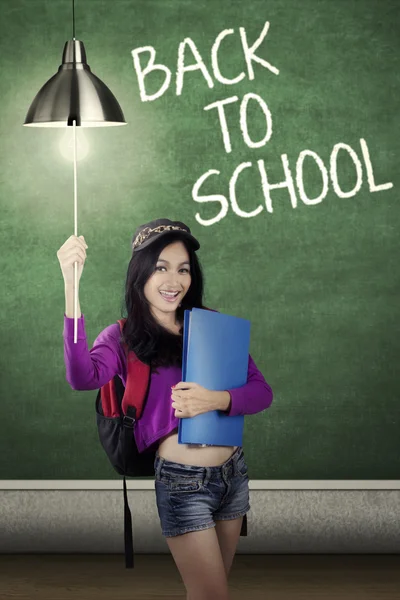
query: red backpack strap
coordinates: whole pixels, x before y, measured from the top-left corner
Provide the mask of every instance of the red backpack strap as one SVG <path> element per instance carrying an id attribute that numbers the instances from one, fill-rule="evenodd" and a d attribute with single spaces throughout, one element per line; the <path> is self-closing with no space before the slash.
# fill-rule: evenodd
<path id="1" fill-rule="evenodd" d="M 120 415 L 117 398 L 115 390 L 114 379 L 111 379 L 108 383 L 104 384 L 100 389 L 102 410 L 105 417 L 119 417 Z"/>
<path id="2" fill-rule="evenodd" d="M 124 344 L 125 353 L 127 354 L 127 377 L 124 395 L 122 401 L 122 409 L 124 414 L 127 414 L 127 410 L 129 406 L 136 407 L 136 419 L 139 419 L 142 413 L 144 402 L 146 395 L 150 374 L 150 366 L 143 363 L 137 358 L 133 351 L 128 351 L 127 345 Z M 119 322 L 121 333 L 126 319 L 121 319 L 117 321 Z"/>
<path id="3" fill-rule="evenodd" d="M 124 414 L 127 414 L 127 410 L 130 405 L 136 407 L 136 419 L 140 419 L 142 412 L 150 375 L 150 366 L 143 363 L 136 357 L 134 353 L 130 351 L 128 355 L 127 368 L 128 372 L 124 396 L 122 402 L 122 407 Z"/>
<path id="4" fill-rule="evenodd" d="M 102 386 L 100 390 L 101 398 L 101 404 L 104 416 L 114 418 L 120 416 L 119 405 L 114 382 L 114 377 L 111 380 Z M 127 320 L 126 319 L 122 319 L 118 321 L 120 328 L 121 333 L 124 322 Z"/>
<path id="5" fill-rule="evenodd" d="M 122 409 L 124 414 L 127 414 L 127 410 L 129 406 L 136 407 L 136 419 L 140 418 L 142 412 L 150 375 L 150 367 L 141 362 L 132 351 L 128 351 L 127 344 L 123 344 L 127 360 L 127 378 L 124 395 L 122 401 Z M 100 391 L 101 397 L 101 403 L 104 416 L 114 418 L 120 416 L 118 397 L 115 388 L 114 378 L 101 387 Z M 118 320 L 121 333 L 126 319 Z"/>

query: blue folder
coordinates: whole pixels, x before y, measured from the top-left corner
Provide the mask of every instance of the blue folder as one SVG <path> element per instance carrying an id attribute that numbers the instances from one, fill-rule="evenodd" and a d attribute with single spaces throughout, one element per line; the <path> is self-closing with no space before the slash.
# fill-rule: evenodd
<path id="1" fill-rule="evenodd" d="M 195 382 L 210 390 L 222 391 L 243 386 L 247 383 L 250 337 L 250 321 L 221 313 L 194 308 L 184 312 L 183 354 L 182 361 L 182 381 Z M 204 444 L 224 446 L 242 446 L 244 422 L 244 415 L 229 416 L 221 411 L 215 410 L 192 417 L 179 419 L 178 434 L 178 444 Z"/>

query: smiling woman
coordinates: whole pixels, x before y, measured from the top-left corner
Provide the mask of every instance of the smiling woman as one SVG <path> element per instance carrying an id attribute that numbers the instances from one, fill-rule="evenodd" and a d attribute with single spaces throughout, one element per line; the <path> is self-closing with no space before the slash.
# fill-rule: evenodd
<path id="1" fill-rule="evenodd" d="M 74 319 L 65 315 L 65 353 L 68 381 L 74 390 L 88 390 L 100 387 L 118 375 L 126 389 L 128 360 L 124 345 L 135 355 L 133 359 L 150 367 L 150 378 L 142 412 L 134 424 L 134 435 L 138 453 L 156 450 L 154 464 L 156 500 L 162 530 L 190 597 L 200 599 L 217 598 L 224 600 L 228 598 L 227 578 L 242 528 L 243 520 L 250 508 L 247 466 L 242 448 L 234 446 L 204 446 L 178 443 L 179 418 L 194 417 L 205 412 L 217 410 L 225 411 L 228 416 L 254 414 L 269 407 L 273 392 L 249 355 L 247 383 L 240 388 L 225 390 L 210 390 L 194 382 L 182 382 L 182 360 L 184 311 L 196 308 L 203 308 L 203 275 L 196 253 L 200 246 L 184 223 L 160 219 L 138 227 L 132 239 L 132 255 L 128 267 L 125 288 L 126 319 L 121 332 L 118 324 L 110 325 L 95 339 L 92 350 L 88 350 L 82 315 L 79 320 L 78 343 L 74 345 L 71 324 Z M 72 237 L 59 253 L 60 264 L 71 266 L 76 259 L 81 266 L 86 251 L 81 247 L 77 256 L 75 245 L 84 242 Z"/>

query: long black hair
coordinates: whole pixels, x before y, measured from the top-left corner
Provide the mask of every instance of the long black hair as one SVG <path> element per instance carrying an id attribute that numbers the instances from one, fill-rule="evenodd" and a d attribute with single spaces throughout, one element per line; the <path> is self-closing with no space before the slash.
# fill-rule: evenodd
<path id="1" fill-rule="evenodd" d="M 172 232 L 157 240 L 141 251 L 133 253 L 128 266 L 125 287 L 125 298 L 121 310 L 126 321 L 119 341 L 127 344 L 129 350 L 133 351 L 140 361 L 151 366 L 152 370 L 159 366 L 182 366 L 182 339 L 183 325 L 179 335 L 170 332 L 157 321 L 151 313 L 150 306 L 144 294 L 144 287 L 150 276 L 154 273 L 159 256 L 163 249 L 172 242 L 178 240 L 183 242 L 188 252 L 190 264 L 191 284 L 179 307 L 177 309 L 177 320 L 183 324 L 184 310 L 195 308 L 203 308 L 203 292 L 204 280 L 201 266 L 195 252 L 189 243 L 177 233 Z"/>

